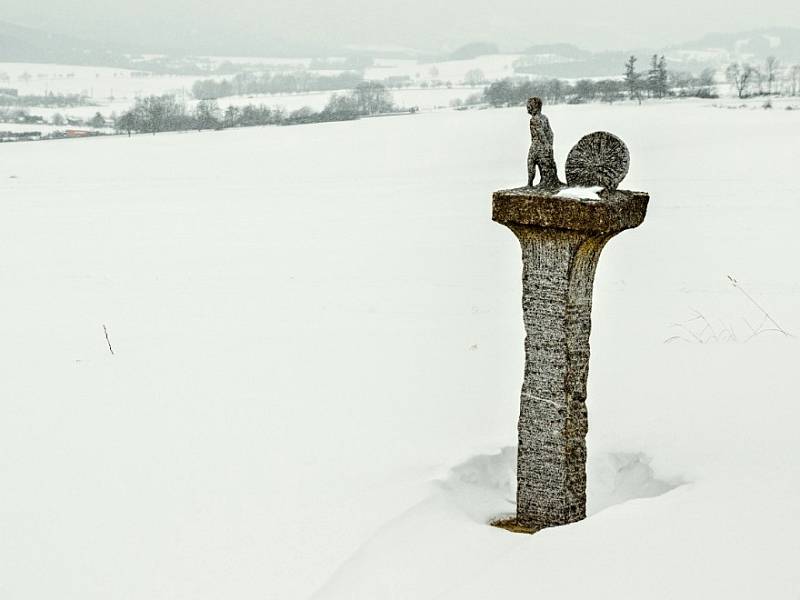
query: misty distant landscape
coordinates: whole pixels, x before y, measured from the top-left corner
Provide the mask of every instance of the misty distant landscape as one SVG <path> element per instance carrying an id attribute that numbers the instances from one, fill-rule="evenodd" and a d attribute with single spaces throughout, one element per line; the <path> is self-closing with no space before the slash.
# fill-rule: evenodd
<path id="1" fill-rule="evenodd" d="M 445 2 L 193 0 L 44 0 L 0 8 L 0 400 L 0 600 L 518 600 L 797 599 L 800 589 L 798 392 L 795 373 L 800 360 L 800 236 L 800 4 L 786 0 L 677 0 L 667 6 L 624 0 L 614 3 Z M 532 302 L 560 297 L 556 287 L 536 288 L 550 249 L 520 260 L 520 242 L 494 219 L 493 191 L 510 189 L 530 203 L 540 196 L 553 205 L 524 226 L 545 238 L 572 240 L 582 226 L 561 219 L 577 206 L 598 220 L 594 260 L 610 237 L 608 198 L 649 195 L 645 221 L 607 244 L 596 270 L 574 261 L 562 277 L 589 277 L 589 294 L 563 311 L 592 314 L 574 330 L 592 341 L 588 381 L 580 402 L 591 423 L 586 440 L 586 518 L 535 531 L 502 527 L 518 512 L 521 409 L 547 400 L 526 391 L 529 380 L 567 387 L 575 373 L 535 375 L 528 353 L 549 352 L 562 338 L 533 339 L 529 329 L 556 316 L 527 317 Z M 600 145 L 583 168 L 625 177 L 605 186 L 569 182 L 568 160 L 585 139 L 617 140 L 614 163 Z M 527 170 L 545 146 L 561 183 L 551 189 Z M 566 433 L 540 416 L 554 440 Z M 568 344 L 570 359 L 590 355 Z"/>
<path id="2" fill-rule="evenodd" d="M 590 51 L 569 43 L 539 44 L 507 49 L 491 42 L 470 42 L 448 51 L 434 52 L 420 48 L 356 49 L 344 45 L 331 55 L 214 56 L 177 53 L 137 52 L 120 44 L 102 43 L 0 22 L 0 122 L 7 124 L 0 140 L 15 141 L 183 130 L 265 125 L 304 124 L 392 114 L 412 114 L 422 110 L 460 109 L 522 104 L 529 95 L 540 95 L 551 103 L 615 102 L 658 98 L 767 98 L 771 107 L 773 95 L 791 99 L 800 93 L 800 29 L 778 28 L 726 34 L 710 34 L 693 41 L 660 48 Z"/>

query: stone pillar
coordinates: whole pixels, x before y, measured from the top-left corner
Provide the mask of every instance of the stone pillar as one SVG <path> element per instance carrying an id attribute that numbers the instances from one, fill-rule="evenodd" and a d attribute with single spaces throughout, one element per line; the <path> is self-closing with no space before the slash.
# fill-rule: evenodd
<path id="1" fill-rule="evenodd" d="M 586 404 L 593 279 L 600 253 L 608 240 L 621 231 L 638 226 L 644 219 L 649 198 L 646 193 L 616 190 L 600 192 L 598 200 L 561 197 L 539 189 L 523 187 L 493 193 L 493 220 L 510 228 L 520 241 L 523 261 L 523 319 L 526 332 L 525 347 L 526 361 L 522 388 L 519 424 L 517 515 L 512 528 L 529 531 L 585 519 L 586 504 L 585 439 L 588 427 Z"/>

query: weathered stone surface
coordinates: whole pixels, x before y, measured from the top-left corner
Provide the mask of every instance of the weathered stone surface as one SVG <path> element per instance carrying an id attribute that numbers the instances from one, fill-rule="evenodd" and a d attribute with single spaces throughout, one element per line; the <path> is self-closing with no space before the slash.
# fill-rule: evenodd
<path id="1" fill-rule="evenodd" d="M 638 226 L 644 218 L 649 198 L 648 193 L 618 190 L 603 190 L 599 192 L 600 201 L 594 200 L 559 197 L 557 193 L 522 187 L 496 191 L 493 195 L 493 220 L 506 225 L 526 225 L 549 228 L 601 233 L 608 232 L 617 232 Z"/>
<path id="2" fill-rule="evenodd" d="M 570 151 L 568 155 L 565 169 L 567 184 L 573 186 L 589 187 L 598 185 L 610 190 L 615 190 L 628 172 L 630 161 L 629 151 L 624 143 L 619 137 L 607 132 L 599 131 L 583 136 Z"/>
<path id="3" fill-rule="evenodd" d="M 553 155 L 553 143 L 554 135 L 547 118 L 542 112 L 542 100 L 538 97 L 530 97 L 527 102 L 527 111 L 531 116 L 529 125 L 531 140 L 527 161 L 528 173 L 527 187 L 531 187 L 538 167 L 540 174 L 540 182 L 537 187 L 544 190 L 554 190 L 563 185 L 558 178 L 556 165 Z"/>
<path id="4" fill-rule="evenodd" d="M 603 192 L 599 201 L 570 199 L 527 188 L 496 191 L 493 196 L 493 219 L 509 227 L 520 241 L 523 261 L 523 317 L 526 333 L 525 345 L 526 363 L 521 395 L 518 459 L 517 526 L 529 530 L 574 522 L 585 517 L 586 501 L 586 451 L 585 438 L 588 428 L 586 405 L 593 279 L 600 253 L 608 240 L 622 230 L 637 226 L 644 218 L 649 197 L 646 193 L 625 191 Z"/>

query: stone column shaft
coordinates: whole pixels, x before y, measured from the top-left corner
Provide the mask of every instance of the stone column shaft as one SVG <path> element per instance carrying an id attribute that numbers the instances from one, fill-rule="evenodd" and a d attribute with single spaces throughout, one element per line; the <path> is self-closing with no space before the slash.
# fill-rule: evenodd
<path id="1" fill-rule="evenodd" d="M 496 191 L 493 200 L 493 219 L 509 227 L 520 241 L 523 264 L 523 320 L 526 332 L 525 347 L 526 362 L 520 404 L 518 462 L 517 525 L 531 530 L 574 522 L 585 517 L 586 497 L 586 451 L 585 438 L 588 428 L 586 405 L 593 280 L 598 259 L 606 241 L 622 230 L 637 226 L 644 217 L 649 196 L 635 192 L 605 192 L 601 201 L 562 198 L 530 188 Z"/>

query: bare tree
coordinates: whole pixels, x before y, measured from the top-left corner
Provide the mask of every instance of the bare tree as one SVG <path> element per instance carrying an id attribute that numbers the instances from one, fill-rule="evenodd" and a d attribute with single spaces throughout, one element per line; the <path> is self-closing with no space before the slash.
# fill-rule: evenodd
<path id="1" fill-rule="evenodd" d="M 322 113 L 330 120 L 348 120 L 358 118 L 359 112 L 359 107 L 357 98 L 352 94 L 341 95 L 334 93 L 330 97 L 326 106 Z"/>
<path id="2" fill-rule="evenodd" d="M 464 80 L 464 84 L 471 86 L 476 86 L 481 85 L 487 81 L 484 72 L 480 69 L 471 69 L 465 73 Z"/>
<path id="3" fill-rule="evenodd" d="M 796 64 L 791 67 L 789 73 L 791 89 L 791 95 L 794 96 L 798 95 L 800 92 L 800 64 Z"/>
<path id="4" fill-rule="evenodd" d="M 233 127 L 237 125 L 239 120 L 240 114 L 239 108 L 230 104 L 226 109 L 224 115 L 224 127 Z"/>
<path id="5" fill-rule="evenodd" d="M 765 63 L 765 69 L 764 73 L 767 83 L 767 94 L 771 95 L 774 81 L 776 79 L 779 68 L 779 60 L 774 56 L 767 56 Z"/>
<path id="6" fill-rule="evenodd" d="M 716 97 L 715 86 L 715 71 L 711 68 L 705 68 L 696 79 L 696 88 L 694 93 L 699 97 L 703 97 L 707 98 L 712 97 Z"/>
<path id="7" fill-rule="evenodd" d="M 764 75 L 758 67 L 752 67 L 751 84 L 754 84 L 757 88 L 756 95 L 764 95 L 763 83 L 764 81 Z"/>
<path id="8" fill-rule="evenodd" d="M 602 101 L 611 104 L 615 101 L 622 99 L 622 91 L 624 86 L 624 82 L 616 80 L 607 79 L 596 82 L 596 88 L 600 95 Z"/>
<path id="9" fill-rule="evenodd" d="M 596 89 L 594 81 L 587 79 L 581 79 L 574 84 L 574 91 L 576 100 L 581 102 L 590 101 L 594 99 L 596 95 Z M 641 98 L 639 95 L 639 100 L 641 103 Z"/>
<path id="10" fill-rule="evenodd" d="M 195 111 L 196 126 L 198 130 L 207 129 L 215 129 L 220 128 L 222 124 L 220 120 L 220 110 L 216 100 L 212 99 L 205 99 L 198 102 Z"/>
<path id="11" fill-rule="evenodd" d="M 751 66 L 745 63 L 741 65 L 738 63 L 731 63 L 726 70 L 726 76 L 729 82 L 734 88 L 740 100 L 748 95 L 748 91 L 756 72 Z"/>
<path id="12" fill-rule="evenodd" d="M 88 121 L 87 120 L 87 125 L 94 128 L 102 128 L 106 126 L 106 121 L 100 112 L 96 112 L 94 116 Z"/>
<path id="13" fill-rule="evenodd" d="M 354 93 L 356 99 L 360 114 L 371 115 L 390 111 L 393 106 L 392 97 L 390 93 L 383 84 L 373 81 L 365 81 L 356 86 Z"/>

